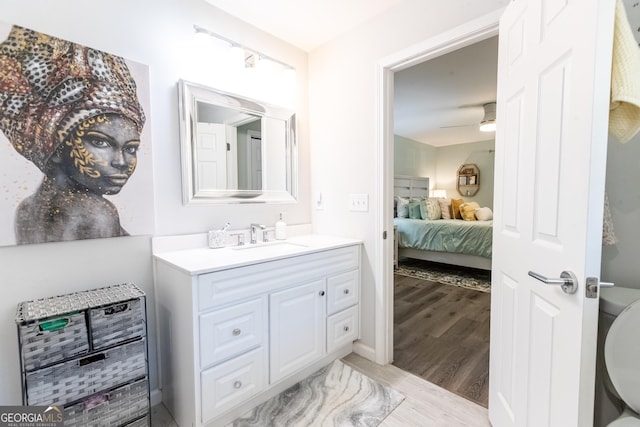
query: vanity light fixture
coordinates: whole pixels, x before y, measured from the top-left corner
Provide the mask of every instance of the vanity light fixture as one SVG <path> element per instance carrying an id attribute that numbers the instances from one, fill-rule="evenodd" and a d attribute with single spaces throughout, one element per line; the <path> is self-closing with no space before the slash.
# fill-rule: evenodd
<path id="1" fill-rule="evenodd" d="M 207 86 L 222 88 L 230 93 L 234 93 L 273 104 L 292 108 L 296 103 L 296 95 L 297 81 L 296 70 L 290 65 L 219 35 L 200 26 L 194 25 L 195 36 L 190 58 L 185 64 L 190 64 L 185 74 L 193 81 L 206 82 Z"/>
<path id="2" fill-rule="evenodd" d="M 492 102 L 483 105 L 484 111 L 484 116 L 480 124 L 480 131 L 485 132 L 494 132 L 496 129 L 496 102 Z"/>
<path id="3" fill-rule="evenodd" d="M 242 56 L 245 68 L 256 68 L 264 65 L 259 65 L 260 62 L 267 62 L 272 63 L 285 70 L 294 69 L 290 65 L 249 48 L 197 25 L 194 25 L 194 30 L 197 36 L 207 35 L 213 39 L 226 44 L 230 47 L 233 56 L 236 57 Z"/>

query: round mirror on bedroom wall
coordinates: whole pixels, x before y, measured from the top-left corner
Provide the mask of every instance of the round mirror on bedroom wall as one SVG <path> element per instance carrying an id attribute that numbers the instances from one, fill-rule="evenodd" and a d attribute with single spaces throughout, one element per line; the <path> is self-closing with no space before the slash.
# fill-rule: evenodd
<path id="1" fill-rule="evenodd" d="M 457 173 L 456 188 L 460 195 L 465 196 L 473 196 L 479 191 L 479 169 L 476 164 L 464 164 L 459 167 Z"/>

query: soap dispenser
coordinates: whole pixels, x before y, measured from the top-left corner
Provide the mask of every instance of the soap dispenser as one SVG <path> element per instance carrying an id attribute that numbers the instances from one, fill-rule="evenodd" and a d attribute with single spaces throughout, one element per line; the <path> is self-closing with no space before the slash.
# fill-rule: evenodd
<path id="1" fill-rule="evenodd" d="M 284 221 L 284 213 L 280 213 L 280 218 L 275 224 L 275 238 L 278 240 L 285 240 L 286 238 L 286 224 Z"/>

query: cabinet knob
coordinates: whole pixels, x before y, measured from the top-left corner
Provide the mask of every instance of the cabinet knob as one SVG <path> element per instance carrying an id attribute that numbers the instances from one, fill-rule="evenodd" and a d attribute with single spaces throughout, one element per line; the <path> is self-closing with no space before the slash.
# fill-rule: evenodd
<path id="1" fill-rule="evenodd" d="M 236 380 L 234 383 L 234 388 L 238 389 L 242 387 L 242 382 L 240 380 Z"/>
<path id="2" fill-rule="evenodd" d="M 241 329 L 237 328 L 232 331 L 233 336 L 239 336 L 241 333 Z"/>
<path id="3" fill-rule="evenodd" d="M 344 326 L 343 330 L 346 332 L 348 332 L 350 330 L 349 326 Z"/>
<path id="4" fill-rule="evenodd" d="M 325 295 L 325 291 L 323 290 L 319 292 L 320 297 L 321 296 L 324 296 Z"/>
<path id="5" fill-rule="evenodd" d="M 349 294 L 350 292 L 350 290 L 348 289 L 344 289 L 344 294 Z"/>

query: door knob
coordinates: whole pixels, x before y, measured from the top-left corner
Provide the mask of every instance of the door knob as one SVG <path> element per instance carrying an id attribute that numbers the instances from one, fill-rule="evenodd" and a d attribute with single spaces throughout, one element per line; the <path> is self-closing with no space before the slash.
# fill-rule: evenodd
<path id="1" fill-rule="evenodd" d="M 578 282 L 577 278 L 573 272 L 569 271 L 563 271 L 560 276 L 560 278 L 548 278 L 532 271 L 528 271 L 528 275 L 546 284 L 551 285 L 560 285 L 563 291 L 568 294 L 572 294 L 576 292 L 578 287 Z"/>

